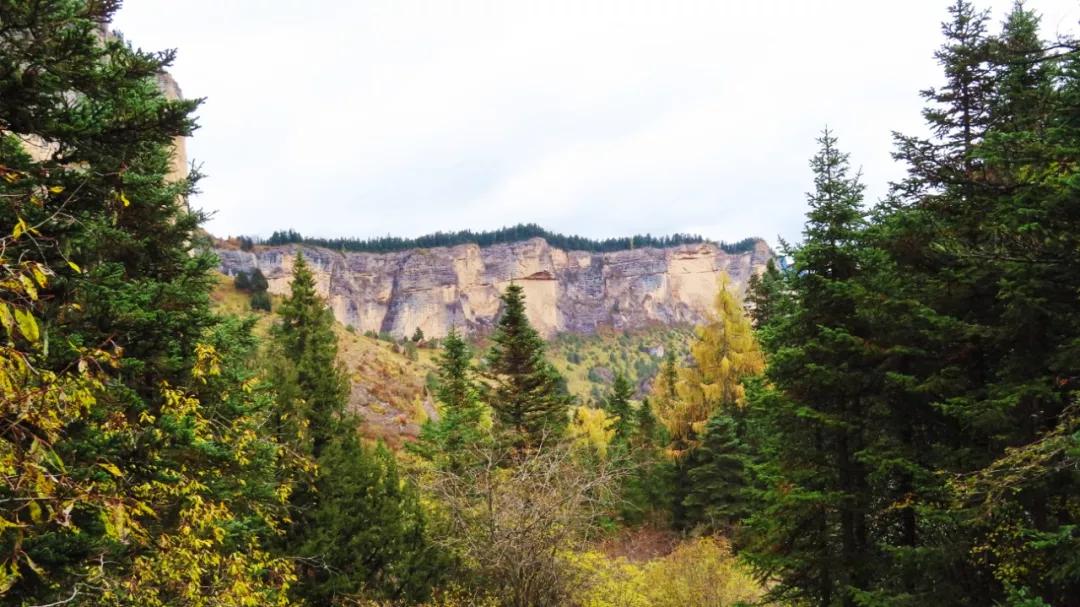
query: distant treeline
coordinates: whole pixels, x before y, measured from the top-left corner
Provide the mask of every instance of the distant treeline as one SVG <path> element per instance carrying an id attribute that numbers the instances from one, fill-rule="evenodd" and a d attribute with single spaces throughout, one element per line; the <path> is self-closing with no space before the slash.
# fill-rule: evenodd
<path id="1" fill-rule="evenodd" d="M 657 237 L 649 234 L 599 240 L 576 236 L 569 236 L 548 231 L 536 224 L 520 224 L 491 231 L 476 232 L 469 230 L 454 232 L 438 232 L 414 238 L 405 238 L 390 236 L 365 239 L 351 238 L 321 238 L 305 237 L 293 230 L 276 231 L 268 238 L 264 240 L 247 237 L 240 238 L 242 244 L 246 247 L 256 244 L 270 245 L 301 244 L 355 252 L 387 253 L 417 248 L 447 247 L 463 244 L 474 244 L 484 247 L 492 245 L 519 242 L 538 237 L 548 242 L 551 246 L 565 250 L 600 252 L 610 252 L 646 247 L 662 248 L 688 244 L 712 242 L 699 235 L 677 234 Z M 734 243 L 719 242 L 715 244 L 729 254 L 741 253 L 751 250 L 756 242 L 756 238 L 747 238 Z"/>

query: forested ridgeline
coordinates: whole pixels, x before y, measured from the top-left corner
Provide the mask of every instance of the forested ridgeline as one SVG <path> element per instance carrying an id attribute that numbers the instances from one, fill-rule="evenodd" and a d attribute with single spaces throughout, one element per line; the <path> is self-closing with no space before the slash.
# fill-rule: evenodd
<path id="1" fill-rule="evenodd" d="M 302 255 L 295 257 L 289 295 L 271 303 L 261 280 L 246 279 L 267 332 L 253 332 L 257 317 L 225 315 L 210 306 L 216 262 L 198 235 L 203 216 L 187 206 L 200 175 L 170 183 L 170 143 L 193 132 L 198 102 L 163 98 L 154 81 L 173 53 L 147 53 L 99 35 L 117 2 L 0 0 L 0 600 L 9 605 L 134 606 L 363 605 L 652 606 L 767 604 L 812 605 L 1076 605 L 1080 592 L 1080 272 L 1080 51 L 1073 39 L 1040 40 L 1037 16 L 1018 4 L 993 32 L 989 16 L 963 0 L 951 6 L 939 54 L 944 83 L 924 92 L 930 138 L 897 134 L 895 155 L 909 170 L 883 201 L 864 201 L 862 182 L 830 131 L 818 139 L 803 239 L 752 281 L 744 303 L 721 283 L 712 318 L 697 329 L 686 357 L 670 348 L 645 395 L 622 368 L 588 405 L 574 400 L 525 313 L 524 289 L 512 284 L 503 295 L 496 331 L 481 345 L 452 334 L 440 341 L 432 394 L 439 410 L 399 452 L 359 437 L 360 420 L 346 406 L 351 371 L 342 365 L 332 316 Z M 671 539 L 647 556 L 609 547 L 616 539 L 645 530 Z M 29 155 L 25 142 L 46 142 L 47 155 Z"/>
<path id="2" fill-rule="evenodd" d="M 242 247 L 249 248 L 257 244 L 272 246 L 296 243 L 354 252 L 385 253 L 421 248 L 447 247 L 465 244 L 475 244 L 482 247 L 520 242 L 539 237 L 553 247 L 568 251 L 611 252 L 647 247 L 666 248 L 689 244 L 712 243 L 731 255 L 752 251 L 759 238 L 748 238 L 732 243 L 710 241 L 701 236 L 689 234 L 677 234 L 656 237 L 649 234 L 599 240 L 551 232 L 535 224 L 519 224 L 497 230 L 476 232 L 469 230 L 454 232 L 438 232 L 414 238 L 388 236 L 365 239 L 349 238 L 325 238 L 305 237 L 293 230 L 275 231 L 269 238 L 263 239 L 243 236 L 237 237 Z"/>

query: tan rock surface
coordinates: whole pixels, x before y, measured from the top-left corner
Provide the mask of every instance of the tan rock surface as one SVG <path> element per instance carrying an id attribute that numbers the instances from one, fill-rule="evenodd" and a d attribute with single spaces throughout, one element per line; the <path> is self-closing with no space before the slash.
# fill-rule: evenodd
<path id="1" fill-rule="evenodd" d="M 762 240 L 747 253 L 729 254 L 713 244 L 685 245 L 666 249 L 646 248 L 606 253 L 559 250 L 538 238 L 522 242 L 484 247 L 468 244 L 445 248 L 419 249 L 383 254 L 338 252 L 323 248 L 294 245 L 258 248 L 251 252 L 219 248 L 222 272 L 230 275 L 258 268 L 267 276 L 271 293 L 286 294 L 296 249 L 300 249 L 312 265 L 319 291 L 327 300 L 339 321 L 360 331 L 387 331 L 398 337 L 411 335 L 418 326 L 429 337 L 443 337 L 453 325 L 468 333 L 491 329 L 500 308 L 499 295 L 512 280 L 524 287 L 530 320 L 545 337 L 564 331 L 590 333 L 601 327 L 636 329 L 655 324 L 699 323 L 711 308 L 721 271 L 730 274 L 734 288 L 743 289 L 752 272 L 760 272 L 773 253 Z"/>

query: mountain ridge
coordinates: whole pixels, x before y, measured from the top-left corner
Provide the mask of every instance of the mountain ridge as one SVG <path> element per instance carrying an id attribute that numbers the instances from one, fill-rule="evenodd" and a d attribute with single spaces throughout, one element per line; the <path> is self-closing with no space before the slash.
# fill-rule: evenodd
<path id="1" fill-rule="evenodd" d="M 604 252 L 563 250 L 538 237 L 523 241 L 488 245 L 467 244 L 381 253 L 351 252 L 300 244 L 262 245 L 246 250 L 222 242 L 215 248 L 224 274 L 232 276 L 258 268 L 268 279 L 270 293 L 286 293 L 295 253 L 300 250 L 313 268 L 320 294 L 325 297 L 338 320 L 361 331 L 385 332 L 403 338 L 419 328 L 429 337 L 442 337 L 454 326 L 466 333 L 483 333 L 491 328 L 500 309 L 499 296 L 510 282 L 519 282 L 525 288 L 528 317 L 546 338 L 564 332 L 593 333 L 603 327 L 634 330 L 657 324 L 670 325 L 702 322 L 711 309 L 721 271 L 732 278 L 732 288 L 741 291 L 752 273 L 759 272 L 774 253 L 762 239 L 756 239 L 748 251 L 730 254 L 716 244 L 705 242 L 660 248 L 650 247 Z"/>

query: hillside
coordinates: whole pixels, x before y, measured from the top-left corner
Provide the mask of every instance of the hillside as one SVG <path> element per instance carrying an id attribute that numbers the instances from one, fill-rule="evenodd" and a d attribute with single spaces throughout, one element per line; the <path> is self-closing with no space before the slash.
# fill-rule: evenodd
<path id="1" fill-rule="evenodd" d="M 353 328 L 337 323 L 334 328 L 339 348 L 339 359 L 346 369 L 350 381 L 349 408 L 362 416 L 361 434 L 370 439 L 384 439 L 392 447 L 417 436 L 422 422 L 438 414 L 430 389 L 438 353 L 438 340 L 425 341 L 415 348 L 388 334 L 362 333 Z M 561 334 L 548 342 L 548 359 L 567 381 L 567 389 L 581 404 L 598 403 L 606 394 L 616 373 L 623 373 L 637 385 L 637 398 L 644 394 L 668 351 L 673 349 L 680 361 L 687 355 L 689 342 L 693 334 L 689 326 L 656 326 L 638 331 L 617 331 L 606 329 L 593 334 Z M 255 333 L 265 338 L 277 314 L 251 310 L 248 293 L 235 289 L 232 277 L 219 274 L 219 283 L 211 295 L 215 309 L 231 314 L 252 315 L 257 318 Z M 274 310 L 281 303 L 281 296 L 272 296 Z"/>

